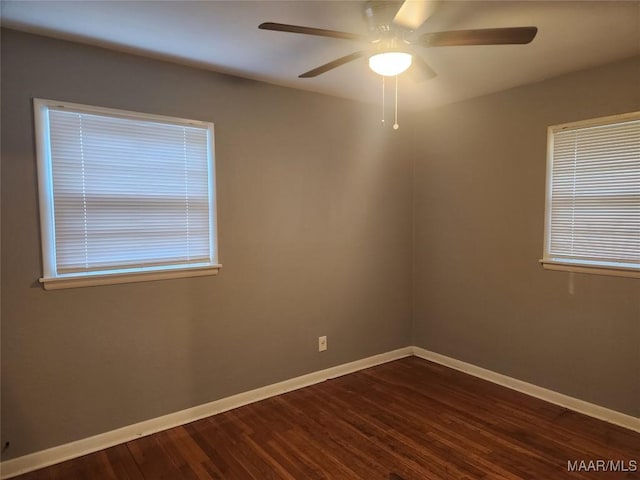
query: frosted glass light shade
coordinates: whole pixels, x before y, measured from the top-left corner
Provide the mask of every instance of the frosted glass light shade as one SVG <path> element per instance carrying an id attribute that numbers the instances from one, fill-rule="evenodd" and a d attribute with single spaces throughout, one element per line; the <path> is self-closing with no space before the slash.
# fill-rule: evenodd
<path id="1" fill-rule="evenodd" d="M 369 67 L 377 74 L 385 76 L 395 76 L 407 70 L 411 65 L 412 61 L 412 57 L 409 53 L 401 52 L 386 52 L 373 55 L 369 58 Z"/>

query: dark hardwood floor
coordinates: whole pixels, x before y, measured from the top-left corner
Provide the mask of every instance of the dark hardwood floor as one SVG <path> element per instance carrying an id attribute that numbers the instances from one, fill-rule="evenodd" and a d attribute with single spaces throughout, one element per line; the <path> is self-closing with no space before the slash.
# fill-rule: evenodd
<path id="1" fill-rule="evenodd" d="M 640 479 L 640 434 L 614 426 L 415 357 L 409 357 L 269 399 L 18 477 L 22 480 L 94 479 L 134 480 L 149 479 L 299 480 L 328 479 L 398 480 L 531 479 Z M 638 461 L 638 471 L 616 472 L 590 471 L 568 472 L 568 461 L 587 462 L 601 460 L 623 461 L 628 470 Z"/>

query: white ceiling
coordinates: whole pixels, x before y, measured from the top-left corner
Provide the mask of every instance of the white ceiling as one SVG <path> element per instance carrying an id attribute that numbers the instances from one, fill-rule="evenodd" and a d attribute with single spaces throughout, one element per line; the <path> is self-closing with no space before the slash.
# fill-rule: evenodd
<path id="1" fill-rule="evenodd" d="M 2 24 L 8 27 L 161 58 L 285 86 L 374 103 L 380 103 L 381 79 L 367 68 L 366 59 L 360 59 L 314 78 L 298 79 L 298 74 L 360 49 L 362 44 L 353 41 L 261 30 L 257 28 L 260 23 L 269 21 L 360 33 L 367 33 L 361 1 L 67 1 L 2 0 Z M 530 45 L 423 48 L 423 57 L 439 73 L 435 79 L 418 84 L 400 76 L 400 108 L 422 109 L 502 90 L 640 54 L 640 1 L 451 1 L 444 0 L 418 32 L 531 25 L 539 27 L 538 35 Z"/>

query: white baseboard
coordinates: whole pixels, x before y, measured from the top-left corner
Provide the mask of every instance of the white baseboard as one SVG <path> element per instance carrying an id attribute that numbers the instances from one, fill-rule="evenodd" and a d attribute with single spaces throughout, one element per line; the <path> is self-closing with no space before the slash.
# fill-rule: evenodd
<path id="1" fill-rule="evenodd" d="M 640 432 L 640 419 L 519 380 L 449 357 L 417 347 L 406 347 L 305 375 L 184 410 L 145 421 L 83 439 L 30 454 L 0 463 L 0 479 L 6 479 L 51 465 L 101 450 L 122 443 L 188 423 L 268 398 L 295 390 L 350 373 L 412 355 L 443 365 L 546 401 L 635 431 Z"/>
<path id="2" fill-rule="evenodd" d="M 5 461 L 0 464 L 0 479 L 6 479 L 51 465 L 75 458 L 135 439 L 175 427 L 268 398 L 295 390 L 370 367 L 412 355 L 412 346 L 399 349 L 301 376 L 184 410 L 145 421 L 76 441 Z"/>
<path id="3" fill-rule="evenodd" d="M 412 347 L 413 354 L 416 356 L 497 384 L 566 408 L 640 433 L 640 418 L 631 416 L 541 387 L 461 361 L 456 359 L 417 347 Z"/>

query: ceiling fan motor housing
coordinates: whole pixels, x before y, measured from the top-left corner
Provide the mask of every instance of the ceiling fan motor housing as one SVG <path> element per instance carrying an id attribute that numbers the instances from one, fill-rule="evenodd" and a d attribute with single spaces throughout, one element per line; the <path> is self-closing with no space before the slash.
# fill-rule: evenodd
<path id="1" fill-rule="evenodd" d="M 392 23 L 399 7 L 399 2 L 375 0 L 370 1 L 366 2 L 364 10 L 365 17 L 367 21 L 369 31 L 372 36 L 382 36 L 387 35 L 398 28 Z"/>

